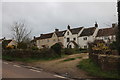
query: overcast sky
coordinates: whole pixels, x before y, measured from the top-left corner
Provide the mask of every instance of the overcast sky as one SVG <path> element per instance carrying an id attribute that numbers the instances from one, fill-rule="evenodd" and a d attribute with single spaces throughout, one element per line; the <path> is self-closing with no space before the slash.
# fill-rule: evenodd
<path id="1" fill-rule="evenodd" d="M 114 2 L 38 2 L 30 2 L 32 3 L 26 2 L 4 2 L 2 5 L 2 14 L 3 12 L 2 19 L 2 36 L 4 37 L 10 38 L 12 37 L 10 28 L 14 21 L 24 21 L 27 26 L 28 29 L 33 31 L 32 32 L 31 36 L 38 36 L 42 33 L 46 33 L 54 31 L 55 28 L 57 28 L 61 30 L 65 30 L 68 24 L 72 27 L 71 28 L 83 26 L 88 27 L 93 27 L 96 20 L 98 23 L 100 28 L 109 27 L 111 27 L 111 24 L 117 22 L 117 4 Z"/>

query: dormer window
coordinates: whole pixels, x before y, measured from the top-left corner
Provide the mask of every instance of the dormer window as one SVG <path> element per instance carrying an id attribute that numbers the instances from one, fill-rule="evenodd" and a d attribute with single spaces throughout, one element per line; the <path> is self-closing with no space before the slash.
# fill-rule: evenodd
<path id="1" fill-rule="evenodd" d="M 67 35 L 69 35 L 69 32 L 67 32 Z"/>

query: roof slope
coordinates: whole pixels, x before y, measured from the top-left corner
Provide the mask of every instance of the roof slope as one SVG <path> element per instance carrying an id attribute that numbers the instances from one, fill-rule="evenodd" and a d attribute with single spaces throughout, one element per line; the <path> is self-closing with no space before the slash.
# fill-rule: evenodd
<path id="1" fill-rule="evenodd" d="M 82 30 L 83 27 L 78 27 L 80 28 L 76 28 L 70 29 L 70 30 L 72 34 L 77 34 L 81 31 L 79 30 Z"/>
<path id="2" fill-rule="evenodd" d="M 46 34 L 41 34 L 41 36 L 36 38 L 37 39 L 44 39 L 51 38 L 54 33 L 54 32 Z M 57 37 L 61 37 L 64 36 L 64 35 L 66 31 L 66 30 L 62 31 L 57 31 L 55 32 L 57 36 Z"/>
<path id="3" fill-rule="evenodd" d="M 64 36 L 65 32 L 67 31 L 65 30 L 63 31 L 59 31 L 55 32 L 57 36 L 57 37 L 61 37 Z"/>
<path id="4" fill-rule="evenodd" d="M 40 34 L 42 35 L 38 38 L 42 39 L 51 38 L 53 34 L 54 33 L 50 33 L 46 34 Z"/>
<path id="5" fill-rule="evenodd" d="M 85 28 L 82 32 L 79 37 L 85 36 L 89 36 L 93 35 L 94 31 L 95 33 L 96 27 L 92 27 L 90 28 Z"/>
<path id="6" fill-rule="evenodd" d="M 102 29 L 99 29 L 97 36 L 97 37 L 106 36 L 115 35 L 115 31 L 114 28 L 106 28 Z"/>

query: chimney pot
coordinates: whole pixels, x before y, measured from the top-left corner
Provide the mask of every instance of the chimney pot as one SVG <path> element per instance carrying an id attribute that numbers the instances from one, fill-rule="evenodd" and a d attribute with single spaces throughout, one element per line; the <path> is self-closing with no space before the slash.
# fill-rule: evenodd
<path id="1" fill-rule="evenodd" d="M 112 25 L 112 28 L 115 28 L 116 24 L 114 22 Z"/>
<path id="2" fill-rule="evenodd" d="M 68 25 L 67 28 L 70 29 L 70 25 Z"/>
<path id="3" fill-rule="evenodd" d="M 60 29 L 55 29 L 55 32 L 58 32 L 59 30 Z"/>

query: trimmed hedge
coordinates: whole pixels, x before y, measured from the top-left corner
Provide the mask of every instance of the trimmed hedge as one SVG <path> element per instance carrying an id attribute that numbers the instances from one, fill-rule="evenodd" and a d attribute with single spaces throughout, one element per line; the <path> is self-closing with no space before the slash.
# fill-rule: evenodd
<path id="1" fill-rule="evenodd" d="M 33 50 L 25 49 L 27 50 L 17 49 L 13 50 L 15 49 L 11 50 L 3 50 L 3 52 L 2 56 L 10 56 L 14 58 L 51 58 L 58 57 L 58 55 L 51 49 L 47 49 L 37 50 Z"/>

